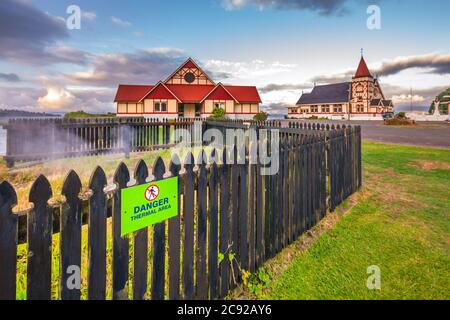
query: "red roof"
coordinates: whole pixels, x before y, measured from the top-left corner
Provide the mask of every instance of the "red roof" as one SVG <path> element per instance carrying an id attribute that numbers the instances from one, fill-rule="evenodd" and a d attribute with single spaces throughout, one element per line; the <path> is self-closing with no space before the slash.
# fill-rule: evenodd
<path id="1" fill-rule="evenodd" d="M 358 67 L 358 68 L 354 77 L 356 78 L 363 77 L 372 77 L 372 76 L 363 57 L 362 56 Z"/>
<path id="2" fill-rule="evenodd" d="M 258 92 L 257 88 L 253 86 L 224 86 L 239 102 L 256 103 L 260 103 L 262 102 Z"/>
<path id="3" fill-rule="evenodd" d="M 160 81 L 157 85 L 146 94 L 139 99 L 139 100 L 146 99 L 179 99 L 175 94 L 168 89 L 166 85 L 165 85 L 161 82 Z"/>
<path id="4" fill-rule="evenodd" d="M 174 84 L 166 84 L 165 86 L 178 98 L 184 103 L 199 103 L 213 91 L 217 87 L 214 85 L 196 85 Z M 145 97 L 155 86 L 119 85 L 115 100 L 115 102 L 134 102 L 139 101 Z M 261 103 L 261 99 L 255 86 L 232 86 L 226 85 L 222 86 L 240 103 Z M 166 99 L 167 91 L 157 88 L 151 93 L 152 97 L 155 92 L 159 98 Z M 226 93 L 224 89 L 219 95 L 213 99 L 225 100 L 231 99 L 227 93 L 226 99 L 222 93 Z M 214 96 L 219 89 L 217 89 L 212 93 Z"/>
<path id="5" fill-rule="evenodd" d="M 183 66 L 182 64 L 182 68 L 197 68 L 197 66 L 189 59 Z"/>
<path id="6" fill-rule="evenodd" d="M 119 85 L 114 102 L 137 102 L 141 100 L 143 96 L 147 94 L 154 86 L 144 85 Z"/>
<path id="7" fill-rule="evenodd" d="M 171 85 L 166 85 L 182 102 L 187 103 L 198 103 L 209 93 L 214 89 L 215 85 L 196 85 L 174 84 L 169 84 Z"/>
<path id="8" fill-rule="evenodd" d="M 235 100 L 235 99 L 227 89 L 225 89 L 223 85 L 219 84 L 206 96 L 201 100 L 207 100 L 205 99 L 212 100 Z"/>

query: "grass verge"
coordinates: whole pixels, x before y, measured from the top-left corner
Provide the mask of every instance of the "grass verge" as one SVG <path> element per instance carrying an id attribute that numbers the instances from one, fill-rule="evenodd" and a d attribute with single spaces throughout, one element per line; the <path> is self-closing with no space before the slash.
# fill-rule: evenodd
<path id="1" fill-rule="evenodd" d="M 392 145 L 369 142 L 364 142 L 363 146 L 364 188 L 350 200 L 358 202 L 344 215 L 343 211 L 331 214 L 314 230 L 297 241 L 257 272 L 244 292 L 239 294 L 241 298 L 258 299 L 450 299 L 450 225 L 449 221 L 450 207 L 450 150 Z M 367 268 L 373 264 L 381 268 L 381 290 L 369 290 L 366 285 L 368 276 Z"/>

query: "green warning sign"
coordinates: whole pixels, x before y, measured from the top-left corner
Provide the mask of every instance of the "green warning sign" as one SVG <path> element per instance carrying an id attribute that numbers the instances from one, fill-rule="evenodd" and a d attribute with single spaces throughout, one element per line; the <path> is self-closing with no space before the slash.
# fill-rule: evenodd
<path id="1" fill-rule="evenodd" d="M 167 179 L 158 181 L 147 184 L 132 187 L 121 190 L 122 201 L 121 214 L 121 235 L 123 236 L 178 215 L 178 177 L 174 177 Z"/>

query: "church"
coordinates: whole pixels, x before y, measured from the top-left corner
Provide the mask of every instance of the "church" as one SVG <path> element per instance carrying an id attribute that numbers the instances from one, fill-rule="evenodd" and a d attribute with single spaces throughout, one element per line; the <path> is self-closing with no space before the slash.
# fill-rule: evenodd
<path id="1" fill-rule="evenodd" d="M 381 120 L 384 112 L 393 112 L 394 107 L 392 101 L 385 98 L 381 87 L 377 78 L 373 77 L 367 66 L 363 56 L 362 55 L 358 67 L 354 76 L 350 82 L 314 86 L 313 90 L 309 93 L 303 93 L 297 103 L 295 107 L 288 107 L 288 114 L 289 118 L 306 118 L 315 117 L 341 120 L 345 119 L 364 120 Z"/>
<path id="2" fill-rule="evenodd" d="M 115 99 L 118 117 L 140 117 L 166 119 L 204 117 L 209 117 L 215 108 L 223 108 L 228 119 L 252 119 L 260 110 L 261 99 L 255 86 L 232 86 L 214 82 L 197 64 L 193 59 L 189 58 L 164 80 L 154 85 L 119 85 Z"/>

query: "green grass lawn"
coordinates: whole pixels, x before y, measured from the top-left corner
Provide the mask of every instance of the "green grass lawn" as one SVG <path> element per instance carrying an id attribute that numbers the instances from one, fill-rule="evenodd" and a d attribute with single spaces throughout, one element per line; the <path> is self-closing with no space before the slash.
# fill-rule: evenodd
<path id="1" fill-rule="evenodd" d="M 283 271 L 275 272 L 283 258 L 283 254 L 259 272 L 265 276 L 265 288 L 247 294 L 249 298 L 270 299 L 450 299 L 450 150 L 403 146 L 366 142 L 363 146 L 364 188 L 355 196 L 356 204 L 345 215 L 331 214 L 326 219 L 335 221 L 334 227 L 329 228 L 306 250 L 288 248 L 287 253 L 292 256 L 289 264 Z M 366 286 L 367 276 L 367 266 L 376 265 L 381 268 L 381 290 L 369 290 Z M 294 243 L 293 248 L 300 247 Z"/>

